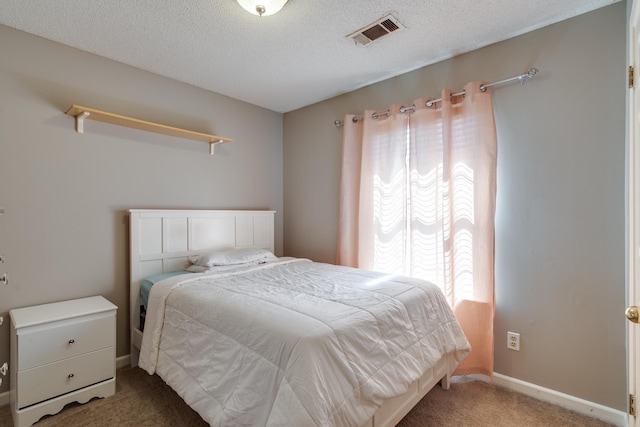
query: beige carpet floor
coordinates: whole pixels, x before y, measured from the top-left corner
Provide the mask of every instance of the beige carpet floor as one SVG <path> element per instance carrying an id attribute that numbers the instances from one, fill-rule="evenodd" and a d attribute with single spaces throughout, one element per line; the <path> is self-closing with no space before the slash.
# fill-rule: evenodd
<path id="1" fill-rule="evenodd" d="M 454 381 L 449 390 L 442 390 L 438 385 L 402 420 L 399 426 L 406 427 L 454 426 L 458 427 L 489 426 L 495 427 L 510 426 L 581 427 L 611 426 L 610 424 L 481 381 Z M 161 427 L 194 427 L 208 425 L 193 411 L 157 376 L 150 376 L 138 368 L 124 368 L 117 371 L 117 386 L 115 395 L 106 399 L 95 399 L 83 405 L 71 404 L 56 415 L 44 417 L 34 426 L 39 427 L 108 427 L 112 426 Z M 0 427 L 13 427 L 10 409 L 8 405 L 0 407 Z"/>

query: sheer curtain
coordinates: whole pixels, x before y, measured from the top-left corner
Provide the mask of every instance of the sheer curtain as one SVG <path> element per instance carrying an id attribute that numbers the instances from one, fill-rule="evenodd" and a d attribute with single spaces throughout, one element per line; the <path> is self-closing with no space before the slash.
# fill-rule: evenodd
<path id="1" fill-rule="evenodd" d="M 389 115 L 372 118 L 373 111 L 365 111 L 364 118 L 354 122 L 352 114 L 345 117 L 337 264 L 423 278 L 437 284 L 446 296 L 472 347 L 472 351 L 457 369 L 456 374 L 477 373 L 492 376 L 493 368 L 494 268 L 494 232 L 497 143 L 490 88 L 482 93 L 479 81 L 465 85 L 465 95 L 452 99 L 450 90 L 442 90 L 442 101 L 431 107 L 426 106 L 427 98 L 414 100 L 415 111 L 400 112 L 400 105 L 390 105 Z"/>

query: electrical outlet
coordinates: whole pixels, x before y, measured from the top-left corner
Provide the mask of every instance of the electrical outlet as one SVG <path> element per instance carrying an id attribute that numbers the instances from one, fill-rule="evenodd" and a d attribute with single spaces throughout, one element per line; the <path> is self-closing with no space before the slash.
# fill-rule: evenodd
<path id="1" fill-rule="evenodd" d="M 507 335 L 507 348 L 511 350 L 519 351 L 520 349 L 520 334 L 518 333 L 512 332 L 508 332 Z"/>

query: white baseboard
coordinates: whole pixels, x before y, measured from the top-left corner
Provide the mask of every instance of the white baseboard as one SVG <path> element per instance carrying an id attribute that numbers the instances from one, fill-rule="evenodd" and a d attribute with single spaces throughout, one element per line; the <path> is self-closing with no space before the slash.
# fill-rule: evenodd
<path id="1" fill-rule="evenodd" d="M 613 409 L 605 406 L 533 384 L 497 373 L 494 373 L 493 380 L 494 384 L 510 389 L 553 404 L 611 423 L 617 426 L 627 426 L 628 417 L 625 412 Z M 479 379 L 488 380 L 484 376 Z"/>
<path id="2" fill-rule="evenodd" d="M 600 419 L 618 426 L 627 426 L 627 413 L 595 403 L 520 380 L 497 373 L 494 374 L 492 383 L 533 397 L 574 411 L 580 413 Z M 130 355 L 121 356 L 116 359 L 116 368 L 119 369 L 130 365 Z M 9 404 L 9 392 L 0 393 L 0 406 Z M 482 376 L 469 376 L 484 381 L 489 381 L 488 377 Z"/>
<path id="3" fill-rule="evenodd" d="M 130 356 L 128 353 L 127 355 L 121 356 L 116 358 L 116 369 L 119 369 L 130 365 Z"/>

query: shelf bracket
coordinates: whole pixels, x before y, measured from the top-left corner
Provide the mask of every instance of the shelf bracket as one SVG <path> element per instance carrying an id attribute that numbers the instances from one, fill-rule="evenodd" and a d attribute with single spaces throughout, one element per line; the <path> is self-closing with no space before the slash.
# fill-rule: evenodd
<path id="1" fill-rule="evenodd" d="M 85 111 L 76 116 L 76 131 L 79 133 L 83 133 L 84 128 L 83 127 L 84 121 L 90 114 L 89 112 Z"/>
<path id="2" fill-rule="evenodd" d="M 216 144 L 220 144 L 225 142 L 225 141 L 221 139 L 216 141 L 212 141 L 208 144 L 210 144 L 209 151 L 210 155 L 214 156 L 214 148 Z"/>

